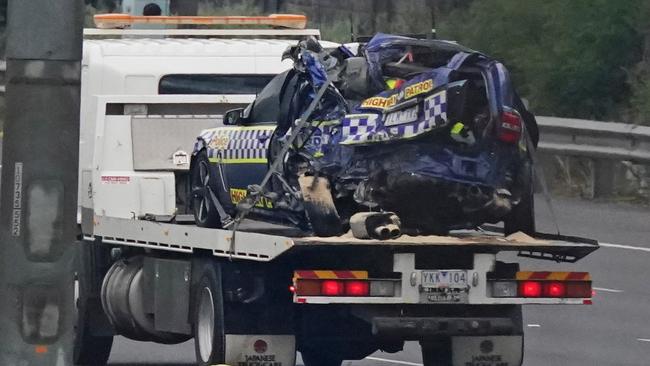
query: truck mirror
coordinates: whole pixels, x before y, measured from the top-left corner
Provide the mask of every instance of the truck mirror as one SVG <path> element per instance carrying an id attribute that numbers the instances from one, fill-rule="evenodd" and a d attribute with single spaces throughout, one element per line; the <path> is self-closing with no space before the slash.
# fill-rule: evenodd
<path id="1" fill-rule="evenodd" d="M 223 124 L 226 125 L 236 125 L 240 123 L 241 122 L 244 109 L 242 108 L 238 108 L 236 109 L 230 110 L 225 113 L 223 120 Z"/>

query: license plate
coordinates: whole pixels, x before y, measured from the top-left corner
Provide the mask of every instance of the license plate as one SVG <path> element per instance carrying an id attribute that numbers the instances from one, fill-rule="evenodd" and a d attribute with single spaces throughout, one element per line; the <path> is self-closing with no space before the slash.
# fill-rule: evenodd
<path id="1" fill-rule="evenodd" d="M 438 270 L 434 271 L 422 271 L 421 283 L 423 288 L 463 288 L 467 287 L 467 272 L 462 270 Z"/>

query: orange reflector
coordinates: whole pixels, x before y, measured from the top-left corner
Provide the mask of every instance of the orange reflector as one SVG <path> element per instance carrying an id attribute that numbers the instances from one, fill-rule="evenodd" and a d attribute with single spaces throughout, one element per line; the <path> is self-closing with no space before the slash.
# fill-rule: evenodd
<path id="1" fill-rule="evenodd" d="M 516 279 L 520 281 L 527 280 L 544 280 L 567 281 L 590 281 L 592 276 L 587 272 L 549 272 L 545 271 L 537 272 L 528 272 L 522 271 L 516 273 Z"/>
<path id="2" fill-rule="evenodd" d="M 294 272 L 294 279 L 357 279 L 361 280 L 364 279 L 368 279 L 368 271 L 350 270 L 298 270 Z"/>
<path id="3" fill-rule="evenodd" d="M 40 354 L 44 354 L 48 352 L 48 347 L 43 345 L 39 345 L 35 346 L 35 353 Z"/>
<path id="4" fill-rule="evenodd" d="M 262 25 L 298 29 L 304 29 L 307 23 L 307 19 L 305 15 L 287 14 L 274 14 L 267 16 L 136 16 L 128 14 L 99 14 L 94 16 L 95 23 L 97 27 L 102 29 L 119 28 L 125 28 L 135 24 L 179 25 Z"/>

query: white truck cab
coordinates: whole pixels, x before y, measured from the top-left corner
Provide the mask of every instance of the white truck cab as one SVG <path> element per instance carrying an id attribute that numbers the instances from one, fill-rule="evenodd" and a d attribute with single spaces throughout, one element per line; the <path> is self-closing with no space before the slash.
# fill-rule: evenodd
<path id="1" fill-rule="evenodd" d="M 135 29 L 131 30 L 91 29 L 85 32 L 82 67 L 79 201 L 80 215 L 85 207 L 89 216 L 94 206 L 103 215 L 126 218 L 139 217 L 146 214 L 161 215 L 175 215 L 176 203 L 174 171 L 188 169 L 188 164 L 151 164 L 154 158 L 173 160 L 172 153 L 191 153 L 192 144 L 202 129 L 213 127 L 221 122 L 220 115 L 227 110 L 244 106 L 253 101 L 257 93 L 276 75 L 291 67 L 291 60 L 282 61 L 281 56 L 287 47 L 308 36 L 320 37 L 319 31 L 307 29 L 299 30 L 235 29 L 209 30 Z M 163 117 L 187 115 L 187 104 L 197 105 L 192 114 L 201 116 L 184 125 L 179 121 L 171 122 Z M 158 122 L 149 120 L 134 124 L 130 118 L 134 116 L 158 115 L 164 118 Z M 157 157 L 151 156 L 152 140 L 158 141 L 158 145 L 171 146 L 172 151 L 157 151 Z M 103 170 L 93 185 L 91 172 L 101 165 Z M 107 195 L 98 194 L 93 201 L 93 191 L 109 188 L 113 193 Z M 170 104 L 185 105 L 182 113 L 174 109 Z M 322 42 L 326 46 L 337 46 L 330 42 Z M 104 131 L 96 130 L 100 124 Z M 98 139 L 98 133 L 105 138 Z"/>

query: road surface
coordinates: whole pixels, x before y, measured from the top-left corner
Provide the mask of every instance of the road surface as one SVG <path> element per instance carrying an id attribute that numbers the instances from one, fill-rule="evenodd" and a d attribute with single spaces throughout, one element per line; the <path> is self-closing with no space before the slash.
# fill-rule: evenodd
<path id="1" fill-rule="evenodd" d="M 592 237 L 607 245 L 575 265 L 527 260 L 522 261 L 522 269 L 561 269 L 590 271 L 593 275 L 596 294 L 593 306 L 525 306 L 525 366 L 603 366 L 650 365 L 650 209 L 631 205 L 589 202 L 570 199 L 558 199 L 555 203 L 559 227 L 564 234 Z M 194 360 L 194 346 L 192 341 L 177 346 L 161 346 L 153 344 L 133 342 L 117 337 L 110 361 L 111 366 L 150 365 L 192 365 Z M 422 362 L 418 343 L 407 343 L 403 351 L 395 354 L 377 353 L 362 361 L 351 361 L 344 364 L 352 366 L 420 366 Z M 544 201 L 538 197 L 537 204 L 539 231 L 554 232 L 554 225 Z"/>

